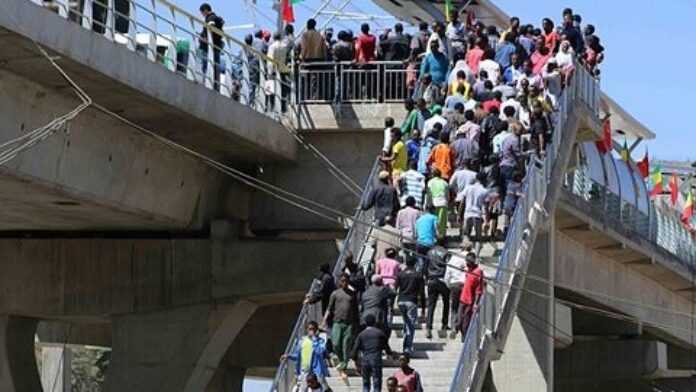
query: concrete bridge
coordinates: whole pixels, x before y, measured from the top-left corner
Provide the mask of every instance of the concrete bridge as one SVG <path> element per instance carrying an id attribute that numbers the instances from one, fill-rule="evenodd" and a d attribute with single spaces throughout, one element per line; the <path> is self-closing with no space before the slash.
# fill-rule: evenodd
<path id="1" fill-rule="evenodd" d="M 230 178 L 182 149 L 167 147 L 130 125 L 128 121 L 248 174 L 351 214 L 359 199 L 330 176 L 324 164 L 291 134 L 296 131 L 362 186 L 382 143 L 379 129 L 385 115 L 404 116 L 399 102 L 352 102 L 341 105 L 295 102 L 290 115 L 266 112 L 250 101 L 215 92 L 205 77 L 198 80 L 187 65 L 183 70 L 163 65 L 157 41 L 140 53 L 134 29 L 122 37 L 110 29 L 100 35 L 64 10 L 56 12 L 27 0 L 2 0 L 0 12 L 0 140 L 10 140 L 72 109 L 78 102 L 65 81 L 35 47 L 38 42 L 94 101 L 127 122 L 92 107 L 62 130 L 1 168 L 0 250 L 3 272 L 0 276 L 0 391 L 41 391 L 33 350 L 35 333 L 44 342 L 109 346 L 114 351 L 106 382 L 107 391 L 239 391 L 244 374 L 268 375 L 283 349 L 316 265 L 337 259 L 336 239 L 342 238 L 346 228 L 296 209 Z M 486 387 L 501 391 L 580 390 L 694 390 L 693 284 L 694 258 L 659 235 L 670 221 L 645 207 L 641 195 L 614 194 L 612 186 L 605 178 L 602 203 L 572 185 L 584 172 L 585 143 L 601 133 L 595 113 L 577 112 L 575 120 L 580 131 L 564 147 L 567 162 L 554 175 L 558 192 L 534 247 L 524 289 L 506 343 L 490 366 Z M 655 136 L 607 96 L 601 95 L 601 111 L 612 114 L 615 126 L 642 139 Z M 506 16 L 486 1 L 478 1 L 479 13 L 504 24 Z M 615 195 L 626 213 L 612 215 L 606 207 Z M 194 17 L 174 8 L 165 9 L 190 21 Z M 644 219 L 647 215 L 647 230 L 636 229 Z M 131 27 L 148 27 L 134 19 Z"/>

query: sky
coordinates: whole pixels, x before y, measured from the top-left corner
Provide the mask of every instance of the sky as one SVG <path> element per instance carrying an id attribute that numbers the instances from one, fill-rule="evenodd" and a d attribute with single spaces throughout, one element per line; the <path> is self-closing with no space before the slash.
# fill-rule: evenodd
<path id="1" fill-rule="evenodd" d="M 606 50 L 605 62 L 602 66 L 601 88 L 630 113 L 656 134 L 656 139 L 639 146 L 633 158 L 640 160 L 647 144 L 652 159 L 696 160 L 696 121 L 687 120 L 693 109 L 690 105 L 696 103 L 696 79 L 687 70 L 694 67 L 696 56 L 696 0 L 537 0 L 531 1 L 509 0 L 492 0 L 509 15 L 519 16 L 523 22 L 538 25 L 544 16 L 559 21 L 563 7 L 570 7 L 583 17 L 583 23 L 594 24 Z M 271 7 L 272 0 L 257 0 L 257 13 L 242 0 L 208 0 L 219 15 L 225 18 L 227 26 L 254 23 L 258 26 L 273 29 L 275 14 Z M 354 0 L 345 10 L 376 15 L 386 14 L 369 0 Z M 295 8 L 297 21 L 305 20 L 320 5 L 321 0 L 305 0 Z M 249 380 L 245 385 L 245 392 L 266 392 L 268 387 L 267 381 Z M 196 13 L 201 0 L 172 0 L 185 9 Z M 348 23 L 335 21 L 331 25 L 336 30 L 348 28 L 358 29 Z M 381 20 L 380 24 L 389 25 L 395 22 Z M 340 5 L 344 0 L 332 0 L 334 5 Z"/>

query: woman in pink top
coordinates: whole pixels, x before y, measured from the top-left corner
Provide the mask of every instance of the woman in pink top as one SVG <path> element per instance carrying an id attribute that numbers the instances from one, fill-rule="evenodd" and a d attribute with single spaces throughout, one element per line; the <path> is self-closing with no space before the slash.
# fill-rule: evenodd
<path id="1" fill-rule="evenodd" d="M 483 57 L 484 53 L 483 46 L 484 48 L 484 41 L 481 37 L 477 38 L 473 47 L 467 52 L 466 57 L 466 62 L 468 66 L 474 74 L 478 75 L 479 64 Z"/>
<path id="2" fill-rule="evenodd" d="M 391 247 L 386 249 L 384 258 L 379 259 L 376 264 L 376 274 L 382 277 L 384 284 L 392 289 L 396 289 L 396 278 L 401 269 L 401 264 L 396 260 L 397 252 L 394 248 Z"/>
<path id="3" fill-rule="evenodd" d="M 540 75 L 544 69 L 548 61 L 552 57 L 552 53 L 544 44 L 541 40 L 537 42 L 537 47 L 534 53 L 530 57 L 533 67 L 533 75 Z"/>

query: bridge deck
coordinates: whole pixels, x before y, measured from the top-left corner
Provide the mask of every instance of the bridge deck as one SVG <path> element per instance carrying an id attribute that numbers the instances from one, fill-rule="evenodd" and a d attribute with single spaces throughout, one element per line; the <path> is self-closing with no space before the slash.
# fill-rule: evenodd
<path id="1" fill-rule="evenodd" d="M 72 78 L 99 104 L 139 124 L 198 151 L 236 161 L 294 160 L 296 153 L 296 142 L 280 123 L 258 112 L 191 81 L 129 50 L 125 46 L 111 41 L 27 0 L 3 0 L 0 4 L 0 63 L 2 68 L 47 86 L 60 89 L 67 86 L 54 72 L 46 72 L 47 62 L 38 53 L 31 40 L 35 40 L 59 56 L 59 63 Z"/>

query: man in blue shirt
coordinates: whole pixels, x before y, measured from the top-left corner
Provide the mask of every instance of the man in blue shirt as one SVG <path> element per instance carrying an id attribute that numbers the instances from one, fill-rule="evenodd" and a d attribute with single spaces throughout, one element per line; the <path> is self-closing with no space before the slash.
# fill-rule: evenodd
<path id="1" fill-rule="evenodd" d="M 415 226 L 416 240 L 416 252 L 418 256 L 418 262 L 416 268 L 421 274 L 427 272 L 428 262 L 427 254 L 436 243 L 438 218 L 435 214 L 435 209 L 433 206 L 429 206 L 426 212 L 416 220 Z"/>
<path id="2" fill-rule="evenodd" d="M 512 54 L 516 52 L 516 47 L 514 43 L 516 38 L 515 32 L 510 32 L 505 35 L 504 40 L 501 45 L 497 49 L 496 54 L 494 59 L 500 66 L 504 70 L 511 65 L 511 58 Z"/>
<path id="3" fill-rule="evenodd" d="M 446 83 L 449 67 L 449 61 L 446 55 L 440 51 L 440 45 L 437 39 L 430 42 L 431 53 L 427 54 L 421 66 L 420 73 L 421 75 L 430 74 L 432 78 L 433 83 L 440 87 Z"/>

